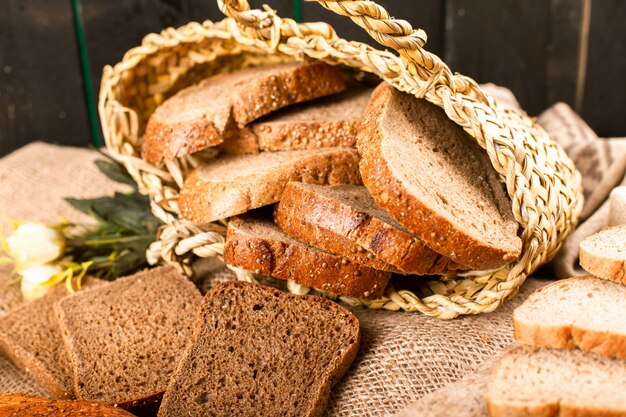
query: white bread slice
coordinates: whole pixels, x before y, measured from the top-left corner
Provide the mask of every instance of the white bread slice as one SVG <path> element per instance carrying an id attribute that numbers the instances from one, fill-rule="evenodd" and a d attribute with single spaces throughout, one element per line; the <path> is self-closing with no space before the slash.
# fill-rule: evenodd
<path id="1" fill-rule="evenodd" d="M 626 225 L 622 225 L 607 228 L 587 238 L 580 243 L 580 265 L 589 273 L 601 278 L 617 282 L 622 284 L 626 284 Z"/>
<path id="2" fill-rule="evenodd" d="M 626 287 L 609 281 L 589 276 L 572 278 L 555 282 L 537 290 L 514 311 L 513 318 L 516 340 L 526 344 L 563 349 L 579 349 L 604 355 L 626 359 Z"/>
<path id="3" fill-rule="evenodd" d="M 557 350 L 525 346 L 521 346 L 505 354 L 496 365 L 491 375 L 487 390 L 487 405 L 490 417 L 569 417 L 626 416 L 626 362 L 619 359 L 606 357 L 577 350 Z"/>
<path id="4" fill-rule="evenodd" d="M 511 203 L 497 173 L 493 168 L 486 153 L 463 129 L 448 118 L 443 110 L 432 104 L 396 90 L 390 84 L 382 83 L 374 91 L 365 113 L 357 141 L 357 147 L 361 156 L 360 169 L 363 181 L 376 203 L 433 250 L 462 265 L 481 270 L 500 267 L 516 259 L 521 251 L 522 244 L 517 234 L 518 226 L 512 214 Z"/>
<path id="5" fill-rule="evenodd" d="M 253 122 L 241 129 L 235 129 L 224 138 L 224 142 L 220 146 L 220 151 L 229 154 L 251 154 L 266 151 L 275 151 L 309 149 L 317 149 L 333 147 L 354 147 L 356 143 L 356 138 L 363 113 L 373 90 L 369 88 L 354 88 L 340 93 L 294 105 L 281 109 Z"/>
<path id="6" fill-rule="evenodd" d="M 278 202 L 287 183 L 291 181 L 319 184 L 360 184 L 361 180 L 358 168 L 359 157 L 355 148 L 330 148 L 328 149 L 300 150 L 276 152 L 263 152 L 259 154 L 251 155 L 221 156 L 195 169 L 184 182 L 179 199 L 179 205 L 182 216 L 186 219 L 198 223 L 205 223 L 222 219 L 244 213 L 250 210 Z"/>
<path id="7" fill-rule="evenodd" d="M 338 68 L 319 62 L 312 63 L 287 63 L 253 67 L 216 75 L 208 78 L 196 85 L 183 89 L 165 101 L 154 112 L 147 123 L 142 150 L 142 157 L 150 162 L 160 162 L 164 159 L 174 159 L 222 143 L 226 134 L 232 129 L 242 128 L 253 120 L 285 106 L 343 91 L 347 86 L 343 72 Z"/>

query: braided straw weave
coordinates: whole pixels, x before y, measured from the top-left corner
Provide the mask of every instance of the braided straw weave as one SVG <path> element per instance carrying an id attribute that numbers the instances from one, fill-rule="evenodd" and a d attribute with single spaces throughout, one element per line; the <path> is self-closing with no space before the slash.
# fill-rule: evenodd
<path id="1" fill-rule="evenodd" d="M 505 299 L 514 295 L 529 274 L 553 257 L 577 222 L 583 203 L 580 175 L 565 153 L 533 119 L 512 109 L 501 107 L 482 93 L 475 81 L 459 74 L 453 74 L 440 58 L 424 50 L 427 35 L 421 30 L 414 30 L 407 21 L 391 18 L 387 11 L 373 2 L 348 0 L 318 1 L 324 7 L 350 19 L 369 33 L 377 42 L 398 52 L 381 51 L 364 44 L 339 38 L 331 26 L 324 23 L 297 23 L 291 19 L 281 19 L 266 5 L 263 10 L 251 10 L 246 0 L 217 0 L 220 8 L 227 18 L 219 22 L 190 23 L 178 29 L 168 28 L 161 33 L 147 35 L 140 46 L 129 51 L 115 67 L 106 67 L 103 76 L 99 107 L 106 144 L 110 153 L 125 166 L 144 192 L 150 195 L 154 214 L 167 223 L 147 254 L 152 263 L 162 259 L 191 274 L 191 257 L 222 256 L 225 230 L 223 224 L 194 225 L 177 217 L 177 193 L 187 173 L 204 160 L 214 156 L 209 150 L 158 165 L 149 164 L 139 158 L 143 129 L 151 112 L 168 96 L 210 74 L 248 66 L 307 58 L 378 75 L 398 89 L 424 99 L 444 109 L 449 118 L 465 129 L 488 154 L 493 166 L 506 184 L 515 218 L 520 225 L 524 251 L 518 260 L 497 271 L 475 271 L 426 283 L 418 291 L 396 290 L 390 286 L 382 300 L 367 301 L 338 297 L 350 304 L 392 310 L 418 311 L 447 320 L 461 314 L 475 314 L 494 311 Z M 337 297 L 290 282 L 287 287 L 290 291 L 300 293 L 315 292 L 333 298 Z M 240 280 L 255 281 L 254 274 L 233 267 Z"/>

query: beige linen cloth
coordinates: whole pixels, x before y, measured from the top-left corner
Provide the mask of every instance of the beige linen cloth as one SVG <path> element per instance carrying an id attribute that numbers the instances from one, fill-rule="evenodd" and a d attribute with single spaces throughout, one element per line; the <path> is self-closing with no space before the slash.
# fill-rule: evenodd
<path id="1" fill-rule="evenodd" d="M 536 279 L 528 279 L 517 296 L 493 313 L 444 321 L 416 314 L 368 310 L 359 308 L 353 309 L 360 322 L 363 336 L 359 355 L 348 373 L 333 390 L 327 416 L 390 416 L 416 400 L 472 374 L 486 361 L 498 354 L 512 342 L 511 316 L 513 309 L 534 290 L 546 282 Z M 99 156 L 93 151 L 36 143 L 27 146 L 0 160 L 0 212 L 15 218 L 57 223 L 61 216 L 77 221 L 87 220 L 63 201 L 63 197 L 93 197 L 112 193 L 119 186 L 110 182 L 96 170 L 93 161 Z M 608 169 L 619 159 L 598 140 L 590 129 L 564 105 L 557 105 L 545 112 L 539 120 L 554 134 L 567 135 L 567 147 L 574 149 L 575 138 L 583 137 L 603 152 L 579 151 L 583 153 L 599 153 Z M 27 377 L 22 375 L 5 359 L 0 356 L 0 392 L 21 392 L 43 394 Z M 0 316 L 22 302 L 18 287 L 7 284 L 11 278 L 10 270 L 0 270 Z M 205 264 L 206 279 L 201 286 L 205 290 L 216 283 L 233 278 L 223 267 Z M 607 189 L 620 182 L 605 180 L 603 167 L 596 182 L 589 183 L 587 191 L 591 201 L 594 193 L 598 195 L 596 207 L 603 204 L 598 190 L 605 181 Z M 518 105 L 508 90 L 488 86 L 490 93 L 510 105 Z M 591 166 L 598 167 L 597 162 L 579 167 Z M 569 130 L 575 130 L 576 136 Z"/>

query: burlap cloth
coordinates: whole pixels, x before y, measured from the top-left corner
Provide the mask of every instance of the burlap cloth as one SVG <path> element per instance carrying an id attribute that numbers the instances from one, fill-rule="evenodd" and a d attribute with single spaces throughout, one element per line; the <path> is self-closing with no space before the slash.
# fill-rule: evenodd
<path id="1" fill-rule="evenodd" d="M 353 309 L 361 324 L 363 338 L 359 356 L 349 372 L 334 389 L 327 416 L 383 416 L 392 415 L 410 403 L 432 392 L 448 385 L 476 371 L 482 363 L 498 354 L 512 342 L 511 314 L 513 309 L 534 290 L 546 282 L 532 278 L 525 283 L 519 295 L 493 313 L 479 316 L 464 317 L 451 321 L 443 321 L 417 314 Z M 110 194 L 119 186 L 110 182 L 96 170 L 93 160 L 99 156 L 93 151 L 36 143 L 27 146 L 0 160 L 0 212 L 16 218 L 56 223 L 61 216 L 77 221 L 85 221 L 83 217 L 61 199 L 66 196 L 89 197 Z M 577 137 L 569 130 L 574 129 L 602 151 L 580 151 L 585 154 L 599 154 L 610 168 L 616 161 L 612 148 L 608 154 L 604 142 L 598 141 L 592 131 L 564 105 L 557 105 L 542 114 L 540 121 L 560 140 L 568 140 L 568 149 L 578 149 Z M 19 374 L 9 362 L 0 357 L 0 392 L 22 392 L 43 394 L 29 379 Z M 8 269 L 0 270 L 0 316 L 22 302 L 18 287 L 6 285 L 11 277 Z M 206 290 L 216 283 L 234 278 L 223 268 L 208 261 L 201 266 L 207 277 L 201 284 L 201 289 Z M 497 89 L 492 86 L 488 90 L 501 101 L 513 106 L 517 105 L 514 97 L 506 89 Z M 598 179 L 591 184 L 586 178 L 591 202 L 594 192 L 598 194 L 599 184 L 610 183 L 612 187 L 620 181 L 606 181 L 600 169 Z M 580 166 L 599 166 L 595 163 Z M 599 196 L 596 207 L 602 204 Z"/>

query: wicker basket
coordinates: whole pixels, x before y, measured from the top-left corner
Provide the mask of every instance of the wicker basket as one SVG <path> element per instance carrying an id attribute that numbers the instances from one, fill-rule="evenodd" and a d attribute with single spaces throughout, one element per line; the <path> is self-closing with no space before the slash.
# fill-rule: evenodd
<path id="1" fill-rule="evenodd" d="M 339 297 L 350 304 L 392 310 L 418 311 L 447 320 L 461 314 L 475 314 L 493 311 L 506 299 L 516 293 L 528 275 L 552 258 L 576 223 L 583 203 L 580 175 L 565 153 L 533 119 L 509 108 L 500 107 L 482 92 L 472 79 L 452 72 L 439 58 L 425 50 L 426 34 L 421 30 L 414 30 L 408 22 L 390 17 L 386 10 L 371 1 L 336 0 L 318 2 L 324 7 L 349 18 L 368 32 L 377 42 L 398 52 L 381 51 L 364 44 L 339 38 L 331 27 L 324 23 L 297 23 L 290 19 L 281 19 L 267 6 L 262 10 L 250 10 L 247 0 L 218 0 L 220 8 L 227 18 L 219 22 L 190 23 L 178 29 L 168 28 L 161 33 L 147 35 L 140 46 L 129 51 L 118 65 L 104 68 L 99 107 L 106 144 L 110 154 L 125 166 L 144 192 L 150 195 L 153 212 L 167 223 L 147 254 L 153 263 L 160 259 L 179 266 L 185 273 L 190 273 L 192 257 L 222 256 L 225 231 L 224 224 L 195 225 L 178 218 L 177 196 L 179 188 L 188 172 L 204 160 L 214 156 L 209 150 L 157 165 L 147 163 L 139 158 L 143 130 L 150 113 L 168 96 L 210 74 L 248 66 L 299 59 L 312 59 L 352 68 L 356 72 L 376 74 L 400 90 L 425 99 L 444 109 L 449 118 L 465 129 L 488 154 L 492 164 L 505 183 L 512 202 L 513 213 L 520 226 L 523 250 L 518 260 L 496 271 L 475 271 L 421 283 L 416 291 L 396 289 L 389 286 L 382 300 L 368 301 Z M 321 292 L 289 282 L 287 286 L 292 293 Z M 254 281 L 255 275 L 234 267 L 238 279 Z"/>

